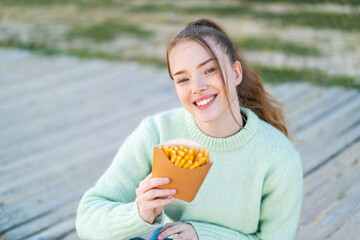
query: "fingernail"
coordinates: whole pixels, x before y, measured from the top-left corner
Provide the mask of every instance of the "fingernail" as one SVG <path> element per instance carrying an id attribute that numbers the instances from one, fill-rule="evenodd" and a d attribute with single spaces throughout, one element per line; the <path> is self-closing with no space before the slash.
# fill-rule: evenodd
<path id="1" fill-rule="evenodd" d="M 171 194 L 175 194 L 176 192 L 175 188 L 174 190 L 173 188 L 170 192 Z"/>
<path id="2" fill-rule="evenodd" d="M 165 178 L 164 181 L 164 183 L 167 183 L 171 180 L 169 178 Z"/>
<path id="3" fill-rule="evenodd" d="M 160 239 L 162 239 L 164 238 L 160 235 L 159 234 L 158 239 L 162 240 Z"/>

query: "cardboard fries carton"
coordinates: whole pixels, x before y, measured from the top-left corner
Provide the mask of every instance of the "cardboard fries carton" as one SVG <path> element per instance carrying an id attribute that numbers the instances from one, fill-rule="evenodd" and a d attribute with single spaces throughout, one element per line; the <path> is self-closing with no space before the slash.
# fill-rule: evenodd
<path id="1" fill-rule="evenodd" d="M 203 166 L 193 169 L 185 169 L 177 166 L 171 162 L 164 152 L 157 147 L 164 145 L 184 145 L 189 148 L 194 145 L 194 148 L 199 150 L 201 146 L 197 143 L 188 139 L 174 139 L 160 145 L 154 146 L 153 155 L 152 177 L 170 177 L 170 183 L 166 185 L 163 185 L 157 188 L 166 189 L 177 189 L 177 193 L 173 197 L 180 199 L 187 202 L 191 202 L 195 197 L 202 184 L 210 169 L 213 163 L 210 156 L 209 162 Z"/>

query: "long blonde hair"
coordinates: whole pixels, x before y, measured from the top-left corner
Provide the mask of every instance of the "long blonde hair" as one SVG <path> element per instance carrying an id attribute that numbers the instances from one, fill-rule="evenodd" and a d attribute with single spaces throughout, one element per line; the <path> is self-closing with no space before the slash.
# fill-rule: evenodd
<path id="1" fill-rule="evenodd" d="M 168 42 L 167 47 L 166 60 L 169 74 L 171 79 L 173 79 L 170 68 L 169 61 L 169 54 L 172 48 L 178 44 L 187 41 L 195 41 L 202 45 L 216 61 L 221 73 L 221 75 L 223 86 L 227 88 L 227 82 L 224 77 L 219 64 L 218 59 L 206 39 L 213 39 L 223 50 L 232 62 L 240 61 L 242 68 L 243 78 L 241 83 L 236 88 L 237 93 L 240 105 L 251 110 L 256 113 L 259 118 L 265 121 L 284 133 L 289 140 L 293 140 L 289 134 L 286 124 L 283 108 L 283 104 L 267 92 L 265 90 L 261 79 L 257 73 L 245 60 L 240 54 L 237 48 L 230 39 L 224 30 L 217 24 L 213 21 L 208 19 L 200 19 L 189 22 L 185 28 L 172 39 Z M 228 104 L 232 115 L 235 121 L 242 127 L 236 120 L 230 106 L 229 95 L 228 91 L 225 91 Z"/>

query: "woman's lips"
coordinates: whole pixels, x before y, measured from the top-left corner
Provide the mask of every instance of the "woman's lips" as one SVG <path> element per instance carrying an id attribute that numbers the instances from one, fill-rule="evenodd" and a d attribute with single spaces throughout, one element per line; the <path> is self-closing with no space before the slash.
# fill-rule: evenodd
<path id="1" fill-rule="evenodd" d="M 193 103 L 196 107 L 197 108 L 201 110 L 202 110 L 209 107 L 209 106 L 213 104 L 217 96 L 217 94 L 213 95 L 211 95 L 203 97 L 198 100 Z M 199 104 L 201 105 L 198 105 Z"/>

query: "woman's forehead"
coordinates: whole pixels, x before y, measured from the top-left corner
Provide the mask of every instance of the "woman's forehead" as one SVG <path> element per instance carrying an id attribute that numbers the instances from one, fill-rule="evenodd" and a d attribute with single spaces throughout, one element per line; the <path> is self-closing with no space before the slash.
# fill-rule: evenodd
<path id="1" fill-rule="evenodd" d="M 187 66 L 195 67 L 207 60 L 213 58 L 217 58 L 221 67 L 225 66 L 228 59 L 226 55 L 222 50 L 220 46 L 216 44 L 212 39 L 206 39 L 207 43 L 209 44 L 215 55 L 216 56 L 212 56 L 210 52 L 201 44 L 196 41 L 192 40 L 187 40 L 189 41 L 179 43 L 172 48 L 169 53 L 169 63 L 173 74 L 179 71 L 188 69 L 181 69 Z"/>

